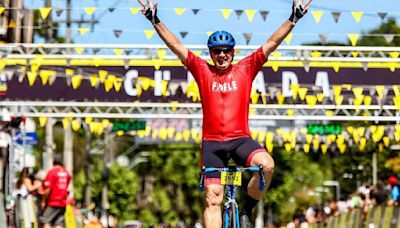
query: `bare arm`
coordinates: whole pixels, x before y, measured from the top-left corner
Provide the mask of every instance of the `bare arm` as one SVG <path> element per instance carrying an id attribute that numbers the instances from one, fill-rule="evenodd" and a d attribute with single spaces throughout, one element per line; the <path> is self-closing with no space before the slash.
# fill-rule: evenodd
<path id="1" fill-rule="evenodd" d="M 275 31 L 267 41 L 263 44 L 262 49 L 265 55 L 268 56 L 276 49 L 291 31 L 294 27 L 294 25 L 291 21 L 287 20 Z"/>
<path id="2" fill-rule="evenodd" d="M 154 26 L 157 32 L 160 37 L 172 52 L 174 52 L 182 62 L 186 61 L 188 57 L 188 52 L 187 48 L 183 46 L 179 39 L 171 32 L 169 30 L 164 24 L 160 22 Z"/>
<path id="3" fill-rule="evenodd" d="M 174 52 L 182 62 L 186 62 L 188 55 L 188 51 L 182 44 L 178 38 L 162 23 L 160 21 L 157 15 L 157 7 L 158 3 L 157 3 L 153 5 L 152 0 L 147 0 L 145 4 L 142 0 L 138 0 L 139 4 L 143 7 L 141 11 L 145 16 L 153 25 L 157 32 L 160 37 L 172 52 Z"/>
<path id="4" fill-rule="evenodd" d="M 283 23 L 272 35 L 267 41 L 263 44 L 262 49 L 265 55 L 268 56 L 275 50 L 291 31 L 294 27 L 298 20 L 302 18 L 307 12 L 308 11 L 308 7 L 312 0 L 307 0 L 307 1 L 303 6 L 303 1 L 299 0 L 299 3 L 296 3 L 296 0 L 293 0 L 292 9 L 292 13 L 288 20 Z"/>
<path id="5" fill-rule="evenodd" d="M 24 180 L 24 184 L 27 188 L 29 192 L 31 192 L 39 188 L 41 186 L 38 184 L 32 184 L 32 182 L 29 178 L 25 178 Z"/>

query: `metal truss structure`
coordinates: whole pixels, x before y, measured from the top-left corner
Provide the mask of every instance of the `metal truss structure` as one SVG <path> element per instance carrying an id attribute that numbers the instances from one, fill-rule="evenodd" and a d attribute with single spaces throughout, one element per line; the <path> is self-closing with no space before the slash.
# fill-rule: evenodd
<path id="1" fill-rule="evenodd" d="M 89 117 L 100 118 L 125 118 L 142 119 L 169 118 L 202 119 L 202 112 L 200 104 L 141 103 L 89 102 L 63 102 L 1 101 L 0 107 L 6 108 L 15 115 L 23 115 L 29 117 L 49 117 L 62 118 L 66 117 L 81 118 Z M 159 56 L 158 50 L 166 50 L 163 57 L 166 60 L 179 60 L 165 45 L 122 45 L 100 44 L 2 44 L 0 48 L 0 56 L 4 59 L 24 59 L 28 60 L 40 58 L 47 59 L 65 59 L 69 60 L 92 59 L 98 58 L 106 60 L 150 60 Z M 348 121 L 381 121 L 400 122 L 399 109 L 393 105 L 372 105 L 368 106 L 340 105 L 319 105 L 311 106 L 304 104 L 290 104 L 286 105 L 251 105 L 253 111 L 249 119 L 268 120 L 315 120 Z M 399 64 L 400 60 L 398 53 L 400 53 L 400 47 L 359 47 L 337 46 L 281 46 L 275 51 L 281 53 L 273 58 L 273 60 L 282 61 L 298 61 L 306 63 L 315 61 L 324 62 L 389 63 Z M 235 60 L 240 59 L 257 49 L 260 46 L 236 46 Z M 200 53 L 201 57 L 209 60 L 209 52 L 206 46 L 200 45 L 186 45 L 192 51 Z M 119 50 L 121 54 L 116 55 L 114 50 Z"/>
<path id="2" fill-rule="evenodd" d="M 1 101 L 0 107 L 7 108 L 12 115 L 31 117 L 74 118 L 84 118 L 89 117 L 101 119 L 202 119 L 202 114 L 201 105 L 196 103 L 180 103 L 176 104 L 166 103 L 138 103 L 94 102 L 31 102 Z M 365 121 L 400 122 L 400 114 L 399 109 L 393 106 L 383 106 L 375 105 L 365 106 L 343 105 L 317 105 L 313 106 L 307 105 L 251 105 L 250 120 L 299 120 L 322 121 Z"/>
<path id="3" fill-rule="evenodd" d="M 176 56 L 164 45 L 148 44 L 116 45 L 112 44 L 2 44 L 0 47 L 0 55 L 2 58 L 15 59 L 35 59 L 39 55 L 46 59 L 91 59 L 95 58 L 108 59 L 118 59 L 123 60 L 128 59 L 143 60 L 158 57 L 157 51 L 161 49 L 168 50 L 163 58 L 166 60 L 178 60 Z M 273 60 L 284 61 L 305 61 L 340 62 L 380 62 L 385 63 L 389 62 L 396 63 L 400 62 L 399 56 L 393 53 L 400 53 L 400 47 L 360 47 L 338 46 L 282 46 L 275 51 L 281 54 L 278 56 L 274 56 Z M 235 47 L 235 59 L 240 59 L 257 49 L 260 46 L 244 46 L 239 45 Z M 186 47 L 195 52 L 199 52 L 201 56 L 206 59 L 210 59 L 208 48 L 204 45 L 187 45 Z M 115 55 L 115 50 L 122 50 L 119 55 Z M 318 55 L 311 54 L 318 52 Z"/>

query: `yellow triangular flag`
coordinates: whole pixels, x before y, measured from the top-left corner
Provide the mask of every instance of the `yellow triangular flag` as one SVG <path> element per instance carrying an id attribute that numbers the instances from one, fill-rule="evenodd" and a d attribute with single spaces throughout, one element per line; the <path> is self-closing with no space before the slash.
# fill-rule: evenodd
<path id="1" fill-rule="evenodd" d="M 144 30 L 145 35 L 147 39 L 151 39 L 155 32 L 154 30 Z"/>
<path id="2" fill-rule="evenodd" d="M 157 55 L 160 60 L 164 60 L 165 55 L 166 57 L 167 50 L 165 49 L 158 49 L 157 51 Z"/>
<path id="3" fill-rule="evenodd" d="M 96 8 L 97 7 L 88 7 L 84 9 L 86 13 L 86 14 L 91 15 L 95 12 Z"/>
<path id="4" fill-rule="evenodd" d="M 359 53 L 356 51 L 352 51 L 351 53 L 354 58 L 358 57 Z"/>
<path id="5" fill-rule="evenodd" d="M 285 42 L 289 45 L 291 42 L 293 35 L 292 33 L 289 33 L 284 40 L 285 40 Z"/>
<path id="6" fill-rule="evenodd" d="M 304 100 L 307 94 L 308 89 L 305 87 L 299 88 L 299 89 L 298 93 L 299 91 L 299 96 L 302 101 Z"/>
<path id="7" fill-rule="evenodd" d="M 290 87 L 291 91 L 292 89 L 293 95 L 293 99 L 296 99 L 299 91 L 300 85 L 298 84 L 291 84 Z"/>
<path id="8" fill-rule="evenodd" d="M 39 74 L 40 77 L 42 81 L 42 85 L 46 85 L 48 81 L 51 74 L 52 73 L 48 70 L 41 70 Z"/>
<path id="9" fill-rule="evenodd" d="M 398 96 L 394 97 L 393 98 L 394 103 L 396 107 L 396 108 L 400 110 L 400 97 Z"/>
<path id="10" fill-rule="evenodd" d="M 348 36 L 351 42 L 352 46 L 356 46 L 357 43 L 360 36 L 359 34 L 355 34 L 351 33 L 352 34 L 348 34 Z"/>
<path id="11" fill-rule="evenodd" d="M 93 64 L 95 67 L 99 67 L 103 61 L 101 58 L 93 58 L 92 60 Z"/>
<path id="12" fill-rule="evenodd" d="M 79 119 L 74 119 L 74 121 L 73 119 L 71 123 L 72 127 L 73 132 L 74 131 L 78 131 L 80 129 L 81 125 L 81 123 Z"/>
<path id="13" fill-rule="evenodd" d="M 221 12 L 225 20 L 227 20 L 233 11 L 232 9 L 220 9 Z"/>
<path id="14" fill-rule="evenodd" d="M 249 22 L 253 22 L 252 21 L 256 12 L 256 10 L 254 10 L 248 9 L 244 11 L 247 17 Z"/>
<path id="15" fill-rule="evenodd" d="M 283 104 L 285 99 L 284 95 L 281 93 L 279 93 L 277 97 L 278 104 Z"/>
<path id="16" fill-rule="evenodd" d="M 400 52 L 389 52 L 389 55 L 393 58 L 398 58 L 400 54 Z"/>
<path id="17" fill-rule="evenodd" d="M 274 53 L 273 51 L 271 55 L 276 59 L 279 59 L 277 58 L 281 57 L 282 53 L 280 52 L 274 51 Z"/>
<path id="18" fill-rule="evenodd" d="M 303 149 L 305 153 L 309 153 L 310 149 L 310 144 L 304 144 L 303 147 Z"/>
<path id="19" fill-rule="evenodd" d="M 358 24 L 360 22 L 363 15 L 363 12 L 359 11 L 357 12 L 352 12 L 353 17 Z"/>
<path id="20" fill-rule="evenodd" d="M 53 9 L 50 7 L 42 7 L 40 8 L 39 9 L 40 14 L 42 18 L 42 19 L 46 19 L 51 11 Z"/>
<path id="21" fill-rule="evenodd" d="M 0 15 L 5 11 L 5 7 L 0 7 Z"/>
<path id="22" fill-rule="evenodd" d="M 71 82 L 73 89 L 75 89 L 79 88 L 79 87 L 81 84 L 82 79 L 82 75 L 74 75 L 73 77 L 72 75 Z"/>
<path id="23" fill-rule="evenodd" d="M 183 13 L 187 10 L 184 8 L 175 8 L 175 13 L 179 16 L 183 15 Z"/>
<path id="24" fill-rule="evenodd" d="M 311 57 L 316 58 L 317 58 L 321 57 L 322 53 L 323 52 L 316 51 L 312 51 L 311 53 Z"/>
<path id="25" fill-rule="evenodd" d="M 81 27 L 79 28 L 78 29 L 78 30 L 81 36 L 85 34 L 89 31 L 89 28 Z"/>
<path id="26" fill-rule="evenodd" d="M 272 153 L 274 148 L 274 144 L 272 143 L 267 143 L 266 148 L 269 153 Z"/>
<path id="27" fill-rule="evenodd" d="M 307 95 L 306 98 L 306 103 L 311 106 L 315 106 L 317 102 L 317 97 L 314 95 Z"/>
<path id="28" fill-rule="evenodd" d="M 323 17 L 324 12 L 322 11 L 311 11 L 312 16 L 313 16 L 316 23 L 319 23 L 321 19 L 322 15 Z"/>
<path id="29" fill-rule="evenodd" d="M 37 73 L 35 73 L 30 71 L 28 72 L 27 73 L 28 81 L 30 86 L 32 86 L 34 84 L 37 77 Z"/>
<path id="30" fill-rule="evenodd" d="M 90 77 L 90 83 L 91 87 L 96 87 L 99 81 L 99 77 L 95 74 L 91 74 Z"/>
<path id="31" fill-rule="evenodd" d="M 279 69 L 279 63 L 275 61 L 271 61 L 271 66 L 274 72 L 277 72 Z"/>
<path id="32" fill-rule="evenodd" d="M 11 19 L 8 26 L 10 28 L 15 28 L 16 26 L 16 25 L 13 19 Z"/>
<path id="33" fill-rule="evenodd" d="M 108 72 L 104 70 L 101 70 L 97 73 L 99 74 L 99 78 L 101 83 L 104 83 L 108 74 Z"/>
<path id="34" fill-rule="evenodd" d="M 123 52 L 124 54 L 124 49 L 119 48 L 117 49 L 113 49 L 114 54 L 118 56 L 122 54 Z"/>
<path id="35" fill-rule="evenodd" d="M 334 96 L 336 97 L 340 95 L 341 94 L 342 86 L 340 85 L 335 85 L 333 86 L 332 87 L 334 92 Z"/>
<path id="36" fill-rule="evenodd" d="M 140 8 L 129 8 L 132 14 L 137 14 L 139 12 Z"/>
<path id="37" fill-rule="evenodd" d="M 362 92 L 363 94 L 363 87 L 354 87 L 352 90 L 354 94 L 354 97 L 357 97 L 355 98 L 363 96 Z"/>
<path id="38" fill-rule="evenodd" d="M 378 95 L 378 97 L 382 99 L 384 95 L 383 92 L 383 91 L 385 88 L 385 86 L 383 85 L 376 85 L 376 91 Z"/>
<path id="39" fill-rule="evenodd" d="M 39 117 L 39 123 L 40 127 L 44 127 L 45 126 L 47 121 L 47 117 Z"/>
<path id="40" fill-rule="evenodd" d="M 370 96 L 365 96 L 364 99 L 364 103 L 366 106 L 370 106 L 372 102 L 372 97 Z"/>
<path id="41" fill-rule="evenodd" d="M 400 96 L 400 92 L 399 87 L 398 85 L 392 85 L 393 93 L 394 91 L 395 96 Z"/>
<path id="42" fill-rule="evenodd" d="M 334 62 L 333 64 L 333 68 L 336 73 L 338 73 L 340 69 L 340 64 L 338 62 Z"/>
<path id="43" fill-rule="evenodd" d="M 84 48 L 82 47 L 75 47 L 74 49 L 77 54 L 82 54 L 84 50 Z"/>
<path id="44" fill-rule="evenodd" d="M 344 98 L 344 96 L 340 95 L 335 97 L 335 102 L 337 106 L 342 105 Z"/>
<path id="45" fill-rule="evenodd" d="M 114 85 L 115 91 L 119 92 L 121 88 L 122 84 L 122 78 L 116 78 L 114 81 Z"/>

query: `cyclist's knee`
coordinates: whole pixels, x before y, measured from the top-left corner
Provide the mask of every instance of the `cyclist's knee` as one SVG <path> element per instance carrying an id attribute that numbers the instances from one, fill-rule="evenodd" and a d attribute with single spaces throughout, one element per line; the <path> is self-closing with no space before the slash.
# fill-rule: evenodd
<path id="1" fill-rule="evenodd" d="M 273 159 L 266 151 L 265 153 L 263 152 L 264 153 L 259 153 L 254 156 L 251 162 L 251 166 L 257 166 L 261 165 L 263 166 L 264 174 L 267 175 L 271 175 L 274 171 L 275 164 Z"/>
<path id="2" fill-rule="evenodd" d="M 223 186 L 221 185 L 207 185 L 205 191 L 205 195 L 206 207 L 210 208 L 211 207 L 220 207 L 223 201 Z"/>

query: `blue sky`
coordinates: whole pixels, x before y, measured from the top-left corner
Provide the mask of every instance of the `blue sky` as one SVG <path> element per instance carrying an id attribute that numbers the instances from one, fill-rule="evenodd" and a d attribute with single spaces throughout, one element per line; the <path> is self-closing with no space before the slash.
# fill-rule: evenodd
<path id="1" fill-rule="evenodd" d="M 238 44 L 246 45 L 243 33 L 253 33 L 250 45 L 260 45 L 288 18 L 290 14 L 291 0 L 159 0 L 159 18 L 166 24 L 168 28 L 178 36 L 184 44 L 205 44 L 207 37 L 207 32 L 218 30 L 225 30 L 231 32 L 235 37 Z M 300 21 L 293 31 L 292 45 L 297 45 L 302 43 L 319 41 L 319 34 L 328 34 L 328 41 L 346 41 L 348 33 L 361 33 L 378 26 L 381 22 L 378 12 L 388 13 L 388 17 L 395 17 L 397 21 L 400 16 L 400 5 L 398 1 L 393 0 L 314 0 L 309 11 L 320 11 L 324 13 L 319 24 L 315 22 L 310 12 Z M 84 18 L 89 20 L 91 16 L 86 15 L 84 8 L 89 7 L 97 7 L 94 17 L 99 19 L 99 24 L 95 25 L 94 30 L 83 35 L 79 34 L 76 24 L 73 28 L 73 38 L 75 43 L 142 44 L 158 44 L 163 42 L 155 35 L 151 39 L 147 39 L 143 31 L 152 28 L 151 24 L 140 14 L 132 14 L 128 8 L 140 6 L 136 0 L 72 0 L 72 16 L 76 19 Z M 243 13 L 239 20 L 234 11 L 226 21 L 223 17 L 219 9 L 227 9 L 240 10 L 253 9 L 257 11 L 252 22 L 248 21 L 247 16 Z M 44 0 L 25 0 L 25 7 L 30 8 L 38 8 L 44 6 Z M 358 11 L 365 12 L 360 23 L 355 22 L 351 12 Z M 53 0 L 53 8 L 65 8 L 65 0 Z M 338 23 L 334 22 L 331 12 L 342 12 Z M 178 16 L 175 12 L 174 8 L 187 8 L 186 12 L 182 16 Z M 259 13 L 260 9 L 270 11 L 265 22 Z M 56 20 L 65 20 L 65 12 L 58 18 L 53 10 L 52 16 Z M 122 30 L 120 37 L 115 37 L 113 30 Z M 182 32 L 189 32 L 184 39 L 178 34 Z M 191 9 L 200 9 L 196 16 Z M 60 34 L 65 34 L 65 28 L 61 27 Z M 107 10 L 111 7 L 116 7 L 112 13 Z"/>

